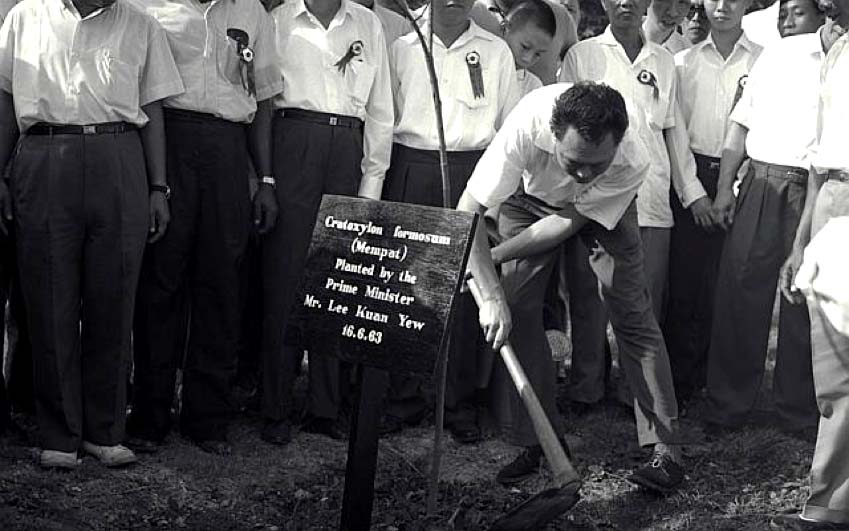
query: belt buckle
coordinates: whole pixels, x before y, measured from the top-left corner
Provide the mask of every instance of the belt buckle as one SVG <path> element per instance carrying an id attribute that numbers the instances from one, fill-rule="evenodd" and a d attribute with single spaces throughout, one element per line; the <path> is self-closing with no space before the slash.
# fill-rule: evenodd
<path id="1" fill-rule="evenodd" d="M 82 127 L 82 131 L 84 135 L 92 135 L 97 133 L 97 129 L 95 125 L 83 125 Z"/>
<path id="2" fill-rule="evenodd" d="M 329 119 L 329 125 L 332 126 L 337 126 L 338 122 L 338 117 L 334 116 L 331 116 Z"/>

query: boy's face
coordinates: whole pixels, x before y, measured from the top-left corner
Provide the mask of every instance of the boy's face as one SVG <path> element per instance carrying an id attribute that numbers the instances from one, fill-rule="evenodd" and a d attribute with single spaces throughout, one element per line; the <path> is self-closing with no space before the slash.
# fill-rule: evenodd
<path id="1" fill-rule="evenodd" d="M 469 21 L 469 13 L 474 4 L 475 0 L 433 0 L 432 5 L 434 12 L 434 16 L 438 17 L 442 23 L 451 25 L 463 23 Z"/>
<path id="2" fill-rule="evenodd" d="M 517 29 L 513 29 L 508 21 L 505 29 L 504 36 L 514 58 L 517 69 L 528 69 L 534 66 L 539 60 L 542 54 L 549 50 L 554 39 L 534 24 L 529 23 L 525 24 Z"/>
<path id="3" fill-rule="evenodd" d="M 701 0 L 692 0 L 690 6 L 690 10 L 686 17 L 683 26 L 684 32 L 684 36 L 688 39 L 691 44 L 696 44 L 705 40 L 709 32 L 710 24 L 705 13 L 704 7 Z"/>
<path id="4" fill-rule="evenodd" d="M 780 8 L 778 22 L 778 30 L 782 37 L 815 32 L 825 21 L 824 13 L 818 10 L 814 4 L 815 0 L 788 0 L 781 3 Z"/>
<path id="5" fill-rule="evenodd" d="M 602 0 L 602 5 L 610 21 L 610 25 L 615 28 L 624 29 L 640 29 L 642 22 L 642 17 L 646 14 L 647 0 Z"/>
<path id="6" fill-rule="evenodd" d="M 567 175 L 579 183 L 584 184 L 589 183 L 608 169 L 615 157 L 619 146 L 614 140 L 612 133 L 608 133 L 600 143 L 596 144 L 583 138 L 575 127 L 569 126 L 561 140 L 555 142 L 554 154 L 558 165 Z"/>
<path id="7" fill-rule="evenodd" d="M 711 29 L 719 31 L 727 31 L 737 28 L 741 26 L 742 19 L 752 0 L 704 0 L 705 12 L 710 23 Z"/>

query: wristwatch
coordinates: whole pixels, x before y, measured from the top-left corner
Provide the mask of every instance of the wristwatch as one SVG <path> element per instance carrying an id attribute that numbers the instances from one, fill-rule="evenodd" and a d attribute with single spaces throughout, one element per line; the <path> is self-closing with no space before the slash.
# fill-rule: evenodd
<path id="1" fill-rule="evenodd" d="M 260 180 L 260 184 L 265 184 L 271 186 L 272 188 L 276 188 L 276 179 L 272 176 L 263 176 Z"/>
<path id="2" fill-rule="evenodd" d="M 151 192 L 160 192 L 164 194 L 166 200 L 170 199 L 171 195 L 171 187 L 166 184 L 162 185 L 156 184 L 150 184 L 149 188 Z"/>

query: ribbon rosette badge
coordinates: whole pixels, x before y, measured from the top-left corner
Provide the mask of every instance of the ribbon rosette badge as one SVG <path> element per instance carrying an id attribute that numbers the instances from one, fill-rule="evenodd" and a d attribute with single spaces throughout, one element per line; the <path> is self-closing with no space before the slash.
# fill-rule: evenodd
<path id="1" fill-rule="evenodd" d="M 641 70 L 637 77 L 637 81 L 652 88 L 653 97 L 656 101 L 659 97 L 659 89 L 657 83 L 657 79 L 653 73 L 645 69 Z"/>
<path id="2" fill-rule="evenodd" d="M 254 59 L 254 52 L 249 45 L 249 36 L 245 31 L 237 28 L 229 28 L 227 31 L 227 36 L 236 42 L 237 47 L 236 51 L 240 61 L 239 68 L 243 87 L 251 96 L 255 95 L 255 82 L 254 67 L 253 63 Z"/>
<path id="3" fill-rule="evenodd" d="M 734 98 L 732 106 L 732 111 L 742 96 L 744 90 L 747 83 L 748 75 L 744 73 L 738 80 L 737 87 Z"/>
<path id="4" fill-rule="evenodd" d="M 466 56 L 466 61 L 469 72 L 471 86 L 475 99 L 484 98 L 484 89 L 480 54 L 476 51 L 471 51 Z"/>
<path id="5" fill-rule="evenodd" d="M 350 45 L 345 55 L 338 61 L 334 65 L 340 72 L 344 74 L 348 65 L 353 58 L 359 56 L 363 53 L 364 49 L 362 41 L 357 40 Z"/>

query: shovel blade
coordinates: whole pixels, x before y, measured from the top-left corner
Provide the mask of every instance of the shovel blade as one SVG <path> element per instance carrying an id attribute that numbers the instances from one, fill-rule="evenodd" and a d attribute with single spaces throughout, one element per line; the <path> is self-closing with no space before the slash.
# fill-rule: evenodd
<path id="1" fill-rule="evenodd" d="M 490 527 L 490 531 L 524 531 L 541 530 L 550 522 L 569 510 L 579 501 L 580 497 L 579 491 L 581 484 L 578 480 L 561 487 L 548 489 L 539 493 L 512 509 L 509 513 L 498 520 Z"/>

